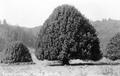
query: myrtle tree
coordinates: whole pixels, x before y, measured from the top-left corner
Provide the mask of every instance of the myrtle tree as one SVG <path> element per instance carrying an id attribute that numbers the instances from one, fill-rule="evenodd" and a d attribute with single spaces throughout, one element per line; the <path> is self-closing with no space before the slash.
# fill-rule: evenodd
<path id="1" fill-rule="evenodd" d="M 6 46 L 5 50 L 2 51 L 0 55 L 1 57 L 1 62 L 6 63 L 11 63 L 24 62 L 32 62 L 32 59 L 28 49 L 22 42 L 18 41 L 13 41 L 15 42 L 11 42 L 7 45 Z"/>
<path id="2" fill-rule="evenodd" d="M 61 5 L 63 6 L 58 6 L 49 17 L 45 22 L 42 27 L 42 28 L 39 33 L 38 36 L 36 43 L 36 51 L 35 53 L 37 58 L 41 60 L 45 59 L 50 60 L 58 60 L 62 61 L 63 64 L 69 64 L 69 60 L 72 59 L 92 60 L 96 61 L 100 59 L 102 56 L 100 49 L 99 42 L 99 40 L 97 36 L 96 31 L 92 25 L 90 24 L 89 20 L 84 17 L 74 6 L 66 5 Z"/>

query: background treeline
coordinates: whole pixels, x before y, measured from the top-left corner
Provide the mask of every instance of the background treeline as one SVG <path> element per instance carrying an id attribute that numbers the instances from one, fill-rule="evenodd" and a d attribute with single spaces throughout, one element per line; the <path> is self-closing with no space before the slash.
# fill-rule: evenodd
<path id="1" fill-rule="evenodd" d="M 36 37 L 37 32 L 39 28 L 35 27 L 36 28 L 31 28 L 19 27 L 19 25 L 17 25 L 15 26 L 8 23 L 7 22 L 5 19 L 2 24 L 2 22 L 1 20 L 0 27 L 0 51 L 2 51 L 6 45 L 7 44 L 12 41 L 21 41 L 26 45 L 29 47 L 32 47 L 33 49 L 34 45 L 34 44 Z"/>
<path id="2" fill-rule="evenodd" d="M 104 19 L 100 21 L 99 20 L 97 21 L 91 21 L 92 25 L 94 26 L 98 33 L 98 37 L 99 37 L 102 51 L 104 51 L 109 41 L 116 33 L 120 32 L 120 20 L 106 19 Z"/>

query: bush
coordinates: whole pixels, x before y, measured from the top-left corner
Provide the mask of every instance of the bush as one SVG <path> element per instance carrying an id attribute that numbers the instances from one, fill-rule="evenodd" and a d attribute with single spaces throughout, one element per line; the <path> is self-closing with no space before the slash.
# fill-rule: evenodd
<path id="1" fill-rule="evenodd" d="M 1 62 L 6 63 L 11 63 L 24 62 L 32 62 L 32 59 L 28 49 L 22 42 L 16 41 L 14 42 L 12 42 L 7 45 L 4 51 L 1 52 Z"/>
<path id="2" fill-rule="evenodd" d="M 45 59 L 50 60 L 58 60 L 62 61 L 63 64 L 69 64 L 69 60 L 72 59 L 79 59 L 88 60 L 92 60 L 96 61 L 100 59 L 102 56 L 99 45 L 99 40 L 97 36 L 96 31 L 93 26 L 89 23 L 88 19 L 85 18 L 77 9 L 72 6 L 68 5 L 64 5 L 57 7 L 45 22 L 42 27 L 42 28 L 39 33 L 36 43 L 36 57 L 41 60 Z"/>
<path id="3" fill-rule="evenodd" d="M 106 48 L 105 55 L 103 55 L 107 58 L 112 59 L 110 60 L 115 60 L 120 59 L 120 33 L 118 33 L 112 38 L 111 38 Z"/>

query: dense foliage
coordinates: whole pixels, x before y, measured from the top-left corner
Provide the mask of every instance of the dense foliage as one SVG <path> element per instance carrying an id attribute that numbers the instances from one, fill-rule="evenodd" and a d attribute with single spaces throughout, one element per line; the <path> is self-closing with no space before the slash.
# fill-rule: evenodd
<path id="1" fill-rule="evenodd" d="M 111 39 L 107 46 L 105 56 L 106 57 L 112 60 L 115 60 L 120 59 L 120 33 L 118 33 L 112 38 Z"/>
<path id="2" fill-rule="evenodd" d="M 32 62 L 32 59 L 28 49 L 22 42 L 16 41 L 14 42 L 12 42 L 7 45 L 5 50 L 1 52 L 1 62 L 6 63 L 10 63 L 23 62 Z"/>
<path id="3" fill-rule="evenodd" d="M 37 39 L 36 52 L 36 54 L 37 58 L 43 60 L 41 59 L 55 60 L 59 60 L 63 62 L 63 64 L 68 64 L 70 59 L 76 59 L 91 60 L 95 60 L 93 61 L 99 60 L 102 56 L 99 45 L 99 40 L 97 36 L 96 31 L 93 26 L 89 23 L 88 19 L 85 18 L 75 7 L 67 5 L 64 5 L 57 7 L 45 22 L 40 31 Z"/>

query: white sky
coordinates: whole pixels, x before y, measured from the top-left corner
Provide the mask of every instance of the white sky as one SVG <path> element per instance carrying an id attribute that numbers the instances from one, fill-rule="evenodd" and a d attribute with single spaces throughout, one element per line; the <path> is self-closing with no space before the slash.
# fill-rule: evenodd
<path id="1" fill-rule="evenodd" d="M 33 27 L 38 26 L 43 24 L 44 22 L 56 7 L 62 4 L 68 4 L 73 5 L 84 15 L 89 19 L 92 20 L 100 20 L 104 18 L 109 18 L 116 19 L 120 20 L 120 0 L 0 0 L 0 20 L 6 19 L 9 24 L 19 24 L 21 26 L 29 27 Z"/>

